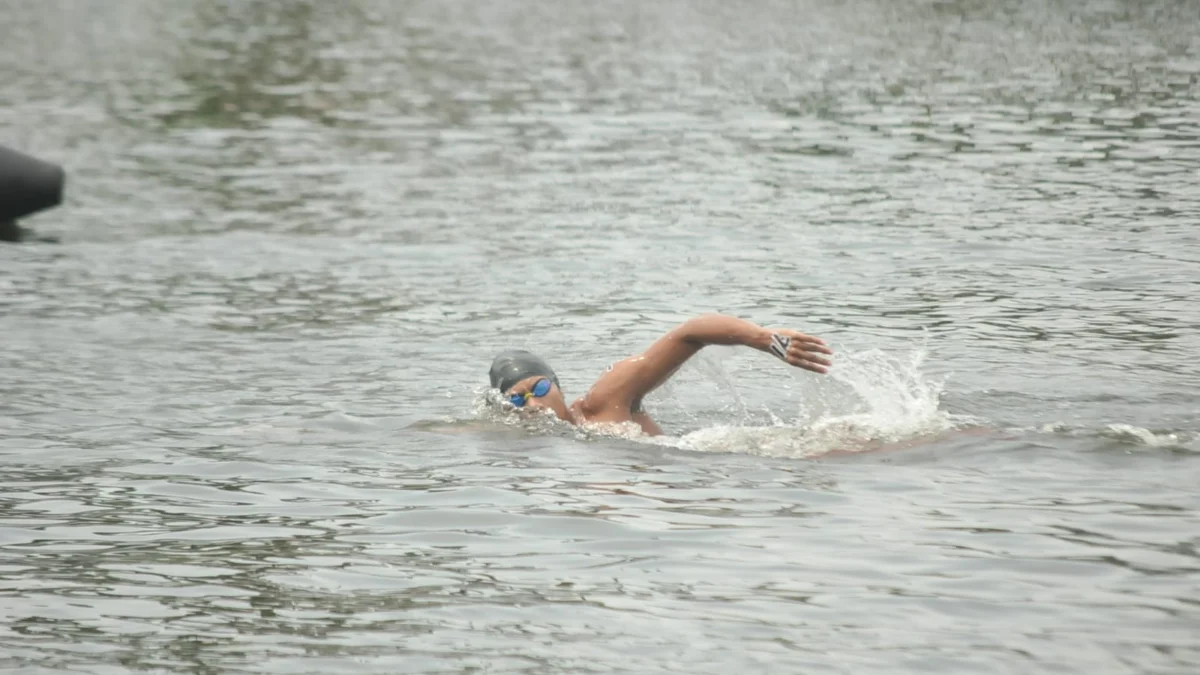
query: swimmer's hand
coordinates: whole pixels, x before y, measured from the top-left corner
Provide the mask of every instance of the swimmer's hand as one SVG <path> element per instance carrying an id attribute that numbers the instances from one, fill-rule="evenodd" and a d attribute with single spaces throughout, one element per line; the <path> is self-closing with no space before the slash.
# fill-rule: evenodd
<path id="1" fill-rule="evenodd" d="M 789 329 L 768 329 L 769 336 L 765 345 L 758 348 L 776 356 L 790 365 L 821 374 L 827 373 L 832 363 L 827 356 L 832 356 L 833 352 L 822 339 Z"/>

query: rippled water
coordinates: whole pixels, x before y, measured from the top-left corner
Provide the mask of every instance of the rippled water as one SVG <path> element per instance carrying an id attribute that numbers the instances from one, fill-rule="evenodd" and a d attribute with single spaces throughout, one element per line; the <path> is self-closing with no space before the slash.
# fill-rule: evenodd
<path id="1" fill-rule="evenodd" d="M 0 142 L 67 166 L 67 204 L 25 224 L 62 242 L 0 247 L 0 667 L 7 672 L 346 672 L 1195 673 L 1200 666 L 1200 336 L 1200 187 L 1200 6 L 1193 2 L 632 2 L 186 3 L 15 0 L 0 4 Z M 755 352 L 709 349 L 647 404 L 670 434 L 654 441 L 503 420 L 484 403 L 485 368 L 495 350 L 525 344 L 549 357 L 570 394 L 680 321 L 711 310 L 824 335 L 839 353 L 829 378 L 789 370 Z"/>

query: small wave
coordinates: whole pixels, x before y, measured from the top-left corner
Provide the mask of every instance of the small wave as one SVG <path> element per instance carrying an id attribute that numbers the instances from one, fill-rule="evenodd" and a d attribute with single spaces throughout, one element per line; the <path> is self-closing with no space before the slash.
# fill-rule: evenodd
<path id="1" fill-rule="evenodd" d="M 1101 435 L 1120 440 L 1137 442 L 1152 447 L 1181 446 L 1187 442 L 1183 434 L 1174 432 L 1161 432 L 1157 433 L 1148 429 L 1126 424 L 1109 424 L 1102 430 Z"/>
<path id="2" fill-rule="evenodd" d="M 1107 425 L 1098 432 L 1099 436 L 1149 448 L 1195 452 L 1200 452 L 1200 434 L 1191 433 L 1180 430 L 1155 430 L 1123 423 L 1115 423 Z"/>
<path id="3" fill-rule="evenodd" d="M 1110 423 L 1100 428 L 1084 427 L 1074 427 L 1061 423 L 1051 423 L 1040 426 L 1037 431 L 1048 434 L 1059 434 L 1073 437 L 1110 439 L 1134 446 L 1143 446 L 1148 448 L 1190 451 L 1195 452 L 1200 451 L 1200 434 L 1192 433 L 1182 430 L 1159 429 L 1155 430 L 1144 427 L 1123 423 Z"/>

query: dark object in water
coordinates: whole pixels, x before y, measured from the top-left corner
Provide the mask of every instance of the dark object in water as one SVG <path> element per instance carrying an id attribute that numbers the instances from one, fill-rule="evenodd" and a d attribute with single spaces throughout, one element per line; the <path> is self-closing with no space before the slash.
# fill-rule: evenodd
<path id="1" fill-rule="evenodd" d="M 57 206 L 61 203 L 65 176 L 61 167 L 18 152 L 0 145 L 0 241 L 20 241 L 27 230 L 17 225 L 16 220 L 40 211 Z"/>

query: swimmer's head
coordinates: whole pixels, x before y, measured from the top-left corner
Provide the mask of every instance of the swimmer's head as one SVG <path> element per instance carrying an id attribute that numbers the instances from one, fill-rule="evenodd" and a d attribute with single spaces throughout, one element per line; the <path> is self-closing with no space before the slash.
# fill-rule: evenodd
<path id="1" fill-rule="evenodd" d="M 491 386 L 501 391 L 507 400 L 519 394 L 523 399 L 520 409 L 529 410 L 550 410 L 561 419 L 570 421 L 571 417 L 558 383 L 556 375 L 547 363 L 539 357 L 525 350 L 510 350 L 495 356 L 489 372 Z M 544 379 L 551 383 L 548 389 L 538 383 Z"/>

